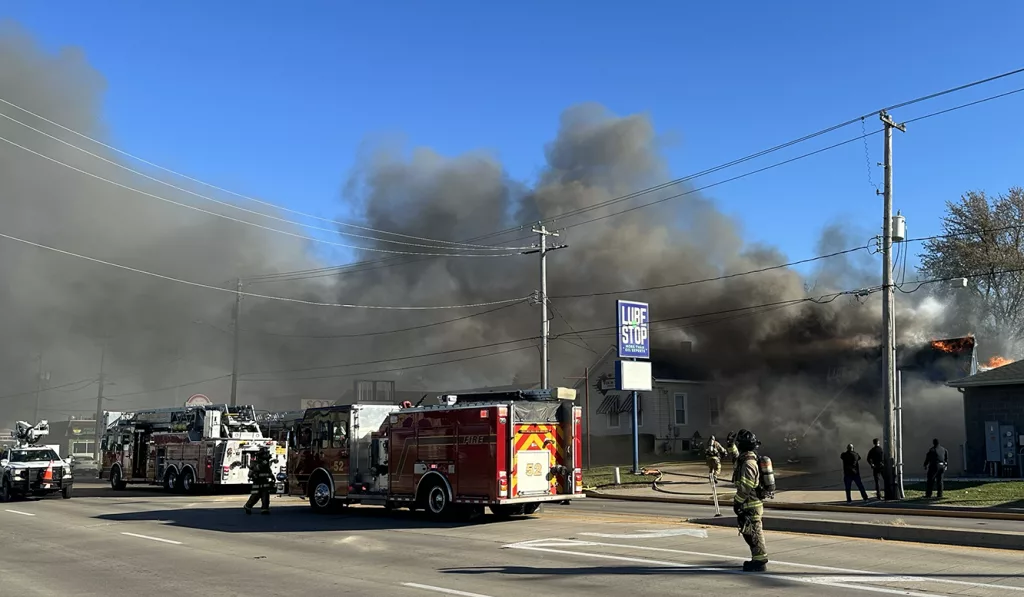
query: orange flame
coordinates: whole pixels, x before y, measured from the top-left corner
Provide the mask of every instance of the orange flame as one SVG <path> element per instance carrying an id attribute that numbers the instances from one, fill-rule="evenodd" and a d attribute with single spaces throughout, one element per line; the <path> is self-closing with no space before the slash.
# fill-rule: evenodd
<path id="1" fill-rule="evenodd" d="M 1014 362 L 1014 360 L 999 356 L 993 356 L 985 365 L 985 367 L 990 368 L 995 368 L 1004 366 Z"/>
<path id="2" fill-rule="evenodd" d="M 960 338 L 943 340 L 935 340 L 931 341 L 931 346 L 936 349 L 949 353 L 958 353 L 970 349 L 973 342 L 973 338 L 969 336 L 964 338 Z"/>

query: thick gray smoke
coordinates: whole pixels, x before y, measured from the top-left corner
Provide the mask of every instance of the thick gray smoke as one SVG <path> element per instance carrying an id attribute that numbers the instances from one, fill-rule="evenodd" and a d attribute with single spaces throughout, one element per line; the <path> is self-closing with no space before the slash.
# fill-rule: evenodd
<path id="1" fill-rule="evenodd" d="M 101 345 L 105 336 L 108 409 L 171 405 L 200 390 L 218 402 L 228 398 L 228 378 L 163 390 L 186 382 L 228 375 L 231 365 L 231 310 L 234 296 L 147 277 L 0 239 L 0 334 L 0 394 L 29 393 L 6 401 L 3 419 L 31 416 L 37 354 L 41 351 L 51 387 L 82 380 L 82 384 L 43 393 L 43 417 L 94 410 Z M 296 408 L 300 398 L 336 398 L 357 379 L 394 379 L 399 390 L 428 391 L 538 381 L 539 352 L 532 340 L 420 359 L 392 360 L 401 357 L 534 337 L 539 333 L 539 307 L 525 303 L 438 326 L 391 334 L 361 335 L 455 319 L 473 311 L 404 312 L 323 308 L 246 297 L 243 303 L 240 401 L 277 409 Z M 566 109 L 536 182 L 513 181 L 495 157 L 482 153 L 447 158 L 423 147 L 407 153 L 370 148 L 351 171 L 341 199 L 359 207 L 364 225 L 418 237 L 461 240 L 610 200 L 669 178 L 655 130 L 644 116 L 617 117 L 596 104 Z M 826 260 L 806 276 L 789 269 L 627 296 L 651 302 L 655 320 L 681 318 L 655 327 L 655 352 L 668 356 L 681 341 L 693 342 L 696 366 L 724 380 L 733 420 L 764 424 L 778 419 L 809 424 L 823 405 L 817 382 L 796 376 L 767 393 L 760 382 L 780 366 L 815 354 L 877 343 L 878 295 L 859 300 L 846 295 L 830 303 L 691 317 L 873 284 L 877 261 L 865 252 Z M 79 174 L 0 141 L 0 231 L 51 246 L 223 288 L 233 288 L 234 277 L 323 267 L 304 241 L 173 206 Z M 554 304 L 551 382 L 557 384 L 595 360 L 612 342 L 613 304 L 620 294 L 579 298 L 558 297 L 663 285 L 755 269 L 788 261 L 777 249 L 744 243 L 736 222 L 719 212 L 709 198 L 695 193 L 627 214 L 575 225 L 686 189 L 682 185 L 556 221 L 550 228 L 568 227 L 552 242 L 570 244 L 549 256 L 549 293 Z M 247 291 L 321 301 L 377 305 L 440 305 L 485 302 L 529 295 L 538 288 L 538 257 L 415 258 L 362 251 L 356 257 L 373 263 L 248 284 Z M 0 86 L 4 98 L 92 136 L 105 138 L 100 113 L 104 81 L 78 51 L 43 54 L 30 39 L 8 27 L 0 36 Z M 125 172 L 0 117 L 0 135 L 36 151 L 113 180 L 186 203 L 284 229 L 287 225 L 228 210 Z M 877 436 L 877 423 L 856 400 L 838 399 L 828 424 Z M 903 297 L 900 333 L 943 334 L 941 311 L 923 310 Z M 833 226 L 824 230 L 819 249 L 826 253 L 866 242 L 870 233 Z M 116 161 L 124 159 L 5 105 L 0 111 Z M 520 247 L 536 242 L 528 227 L 481 242 Z M 384 241 L 366 245 L 387 250 L 425 250 Z M 515 350 L 498 355 L 424 367 L 412 366 Z"/>

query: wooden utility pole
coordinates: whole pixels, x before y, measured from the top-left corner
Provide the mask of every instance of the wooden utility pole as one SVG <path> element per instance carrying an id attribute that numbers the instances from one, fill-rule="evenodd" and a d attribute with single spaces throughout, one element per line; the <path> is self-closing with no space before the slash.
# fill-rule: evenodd
<path id="1" fill-rule="evenodd" d="M 532 231 L 540 236 L 537 248 L 521 252 L 524 254 L 540 253 L 540 287 L 537 299 L 541 307 L 541 359 L 540 368 L 542 389 L 549 389 L 549 352 L 548 343 L 550 328 L 550 322 L 548 314 L 547 291 L 547 277 L 546 256 L 549 251 L 565 248 L 569 245 L 547 246 L 547 236 L 560 236 L 557 232 L 548 231 L 541 222 Z"/>
<path id="2" fill-rule="evenodd" d="M 239 354 L 240 321 L 242 294 L 243 287 L 241 278 L 236 279 L 236 299 L 233 311 L 233 358 L 230 399 L 230 406 L 237 406 L 237 392 L 238 376 Z"/>
<path id="3" fill-rule="evenodd" d="M 896 124 L 885 111 L 880 111 L 880 118 L 884 125 L 884 184 L 882 253 L 883 257 L 883 307 L 882 312 L 884 340 L 883 344 L 884 406 L 883 448 L 886 459 L 886 483 L 885 500 L 903 499 L 899 489 L 902 485 L 901 466 L 897 466 L 899 441 L 895 415 L 896 403 L 894 293 L 892 263 L 893 232 L 892 227 L 892 132 L 894 128 L 905 132 L 905 125 Z"/>
<path id="4" fill-rule="evenodd" d="M 585 368 L 584 377 L 567 377 L 564 379 L 579 380 L 583 380 L 585 385 L 584 402 L 584 411 L 586 414 L 584 418 L 586 449 L 586 469 L 590 471 L 591 465 L 591 433 L 589 399 L 590 395 L 589 391 L 590 387 L 589 380 L 589 367 Z"/>

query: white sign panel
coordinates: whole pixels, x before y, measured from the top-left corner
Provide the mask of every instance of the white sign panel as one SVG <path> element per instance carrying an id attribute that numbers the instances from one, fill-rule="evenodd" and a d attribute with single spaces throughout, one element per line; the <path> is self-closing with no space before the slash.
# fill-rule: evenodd
<path id="1" fill-rule="evenodd" d="M 653 381 L 651 363 L 648 361 L 616 361 L 616 389 L 627 391 L 651 391 Z"/>

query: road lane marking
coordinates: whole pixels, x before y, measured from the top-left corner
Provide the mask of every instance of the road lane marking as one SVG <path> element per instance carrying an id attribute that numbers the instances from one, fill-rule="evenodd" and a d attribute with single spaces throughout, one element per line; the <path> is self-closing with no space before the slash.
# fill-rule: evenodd
<path id="1" fill-rule="evenodd" d="M 132 533 L 126 532 L 120 533 L 123 535 L 155 541 L 160 542 L 177 545 L 182 545 L 181 542 L 150 536 Z"/>
<path id="2" fill-rule="evenodd" d="M 590 533 L 581 533 L 580 536 L 589 536 L 602 538 L 625 539 L 634 539 L 663 538 L 681 536 L 691 536 L 699 538 L 707 538 L 708 534 L 705 529 L 667 529 L 665 530 L 641 530 L 631 534 Z"/>
<path id="3" fill-rule="evenodd" d="M 795 582 L 835 588 L 866 592 L 899 595 L 910 597 L 943 597 L 939 594 L 914 592 L 903 589 L 895 589 L 842 583 L 816 577 L 795 577 L 773 573 L 753 573 L 731 568 L 700 566 L 671 561 L 666 561 L 617 555 L 592 553 L 559 549 L 551 549 L 534 545 L 519 545 L 513 544 L 510 548 L 564 555 L 570 555 L 660 566 L 674 568 L 683 568 L 696 571 L 713 572 L 741 575 L 756 575 Z"/>
<path id="4" fill-rule="evenodd" d="M 978 588 L 985 588 L 1024 592 L 1024 587 L 991 583 L 984 583 L 951 579 L 928 578 L 914 575 L 887 575 L 876 572 L 861 570 L 783 561 L 772 560 L 770 564 L 779 566 L 801 568 L 826 572 L 855 575 L 859 582 L 893 582 L 897 579 L 913 582 L 932 582 Z M 748 558 L 743 557 L 675 549 L 635 545 L 565 539 L 540 539 L 516 543 L 503 547 L 524 549 L 532 547 L 582 547 L 587 546 L 619 548 L 704 557 L 737 561 L 744 561 Z M 883 581 L 877 580 L 881 578 L 888 579 Z M 844 578 L 844 583 L 849 580 Z"/>
<path id="5" fill-rule="evenodd" d="M 9 509 L 5 509 L 6 512 L 12 513 L 25 516 L 36 516 L 36 514 L 30 513 L 14 510 Z"/>
<path id="6" fill-rule="evenodd" d="M 415 583 L 402 583 L 403 586 L 442 593 L 449 595 L 454 595 L 464 597 L 490 597 L 482 594 L 461 591 L 428 585 L 426 585 Z"/>

